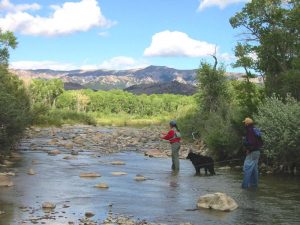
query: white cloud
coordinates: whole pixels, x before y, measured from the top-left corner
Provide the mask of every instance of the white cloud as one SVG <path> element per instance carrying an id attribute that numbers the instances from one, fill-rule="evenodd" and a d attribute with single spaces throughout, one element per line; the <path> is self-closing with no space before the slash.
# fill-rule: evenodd
<path id="1" fill-rule="evenodd" d="M 7 0 L 3 0 L 0 5 L 9 12 L 4 17 L 0 17 L 0 27 L 4 30 L 9 30 L 28 35 L 34 35 L 51 36 L 69 34 L 82 31 L 86 31 L 94 27 L 110 27 L 115 23 L 108 20 L 103 16 L 99 5 L 96 0 L 82 0 L 78 2 L 66 2 L 60 5 L 51 6 L 53 13 L 47 17 L 36 15 L 32 15 L 26 11 L 29 9 L 37 9 L 39 8 L 37 4 L 27 5 L 13 5 Z M 15 11 L 8 10 L 15 7 Z"/>
<path id="2" fill-rule="evenodd" d="M 0 2 L 0 9 L 1 11 L 12 12 L 21 11 L 32 10 L 34 10 L 32 11 L 41 9 L 41 7 L 40 5 L 36 3 L 30 4 L 21 4 L 15 5 L 10 2 L 10 0 L 3 0 L 1 1 Z"/>
<path id="3" fill-rule="evenodd" d="M 236 57 L 233 55 L 229 53 L 223 53 L 216 56 L 221 59 L 223 61 L 228 62 L 232 62 L 236 60 Z"/>
<path id="4" fill-rule="evenodd" d="M 195 40 L 191 38 L 185 33 L 177 31 L 170 31 L 166 30 L 155 34 L 152 38 L 152 42 L 150 47 L 146 48 L 144 52 L 145 56 L 178 56 L 195 57 L 206 56 L 214 53 L 215 49 L 215 45 L 203 41 Z"/>
<path id="5" fill-rule="evenodd" d="M 216 6 L 220 8 L 221 9 L 222 9 L 231 4 L 235 4 L 244 2 L 248 2 L 252 0 L 201 0 L 200 4 L 198 8 L 199 12 L 200 11 L 206 8 Z"/>
<path id="6" fill-rule="evenodd" d="M 95 70 L 99 69 L 114 70 L 119 70 L 132 69 L 143 68 L 150 65 L 145 62 L 141 60 L 136 60 L 130 57 L 120 56 L 109 59 L 107 60 L 106 60 L 99 64 L 88 64 L 84 63 L 81 65 L 77 65 L 70 63 L 62 63 L 54 61 L 19 61 L 11 62 L 10 64 L 10 68 L 15 69 L 29 70 L 40 69 L 65 70 L 65 71 L 72 70 L 78 70 L 76 69 L 85 70 Z"/>
<path id="7" fill-rule="evenodd" d="M 103 61 L 99 66 L 98 64 L 98 68 L 103 69 L 108 69 L 119 70 L 130 69 L 143 68 L 149 65 L 150 64 L 144 63 L 146 62 L 136 60 L 130 57 L 122 56 L 117 56 L 119 57 L 115 57 L 108 60 Z"/>
<path id="8" fill-rule="evenodd" d="M 56 61 L 17 61 L 15 62 L 11 62 L 10 64 L 10 68 L 16 69 L 29 70 L 42 69 L 61 70 L 74 70 L 79 68 L 77 67 L 72 64 L 55 62 Z"/>

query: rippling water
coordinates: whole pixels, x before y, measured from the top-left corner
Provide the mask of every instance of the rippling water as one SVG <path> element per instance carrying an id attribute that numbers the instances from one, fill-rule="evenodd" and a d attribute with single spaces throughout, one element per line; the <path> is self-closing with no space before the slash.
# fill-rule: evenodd
<path id="1" fill-rule="evenodd" d="M 79 218 L 83 217 L 85 211 L 92 211 L 96 214 L 94 218 L 101 222 L 106 216 L 109 209 L 108 205 L 112 203 L 112 212 L 117 213 L 131 215 L 135 218 L 145 219 L 151 222 L 158 222 L 173 225 L 183 222 L 190 222 L 196 225 L 231 224 L 283 224 L 287 225 L 300 224 L 300 180 L 292 177 L 261 177 L 258 191 L 245 191 L 240 188 L 242 176 L 241 171 L 217 171 L 217 176 L 194 176 L 194 169 L 190 161 L 181 160 L 181 170 L 176 176 L 170 172 L 171 159 L 157 159 L 145 157 L 141 154 L 126 152 L 101 157 L 97 157 L 92 153 L 80 154 L 77 160 L 67 160 L 61 159 L 66 155 L 49 156 L 44 152 L 37 152 L 23 151 L 23 161 L 16 165 L 17 176 L 13 178 L 16 185 L 10 188 L 0 188 L 0 210 L 7 212 L 0 217 L 0 224 L 19 224 L 23 221 L 27 221 L 26 225 L 31 224 L 30 219 L 42 217 L 46 214 L 41 209 L 42 202 L 49 201 L 56 203 L 57 207 L 52 215 L 52 219 L 39 220 L 37 224 L 67 224 L 70 220 L 77 224 Z M 218 212 L 210 210 L 187 211 L 187 209 L 195 209 L 198 196 L 215 192 L 222 192 L 226 193 L 235 199 L 239 205 L 238 209 L 230 213 Z M 89 179 L 83 179 L 78 176 L 82 172 L 97 172 L 101 174 L 101 178 Z M 137 174 L 141 174 L 151 179 L 139 183 L 133 179 Z M 102 182 L 109 184 L 109 189 L 103 190 L 94 188 L 95 184 Z M 115 160 L 123 160 L 127 165 L 115 166 L 108 163 Z M 119 171 L 129 173 L 124 176 L 114 176 L 110 173 Z M 38 175 L 32 176 L 26 175 L 29 168 L 33 168 Z M 37 162 L 32 164 L 33 159 Z"/>

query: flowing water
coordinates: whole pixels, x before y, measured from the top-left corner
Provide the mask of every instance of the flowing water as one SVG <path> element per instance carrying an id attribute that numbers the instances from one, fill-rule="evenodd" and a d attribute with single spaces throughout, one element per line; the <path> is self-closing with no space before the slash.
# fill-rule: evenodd
<path id="1" fill-rule="evenodd" d="M 91 211 L 97 214 L 92 218 L 101 223 L 110 209 L 115 213 L 131 216 L 153 222 L 173 225 L 188 222 L 198 225 L 229 224 L 239 225 L 252 224 L 300 224 L 300 184 L 299 179 L 291 177 L 277 177 L 267 176 L 261 177 L 258 190 L 248 191 L 242 190 L 240 186 L 242 175 L 240 171 L 217 171 L 217 176 L 194 176 L 194 169 L 190 161 L 180 160 L 181 169 L 178 175 L 170 173 L 170 159 L 161 159 L 149 158 L 140 153 L 126 152 L 98 157 L 93 153 L 83 153 L 73 160 L 63 160 L 64 155 L 50 156 L 42 151 L 22 151 L 23 160 L 14 167 L 18 174 L 13 179 L 15 186 L 8 188 L 0 188 L 0 210 L 7 212 L 0 216 L 0 224 L 6 225 L 11 224 L 67 224 L 71 221 L 78 225 L 78 219 L 83 217 L 85 212 Z M 218 212 L 211 210 L 204 210 L 188 211 L 195 208 L 198 197 L 206 193 L 224 192 L 237 201 L 239 208 L 232 212 Z M 46 201 L 54 202 L 57 206 L 52 214 L 46 214 L 41 208 L 41 204 Z M 101 177 L 90 179 L 85 179 L 78 177 L 81 172 L 95 172 L 100 173 Z M 93 186 L 102 182 L 109 184 L 109 189 L 98 189 Z M 138 182 L 133 179 L 138 173 L 150 179 Z M 108 162 L 117 160 L 125 161 L 126 165 L 112 165 Z M 119 171 L 126 172 L 128 175 L 114 176 L 110 173 Z M 33 168 L 37 174 L 33 176 L 27 175 L 28 168 Z"/>

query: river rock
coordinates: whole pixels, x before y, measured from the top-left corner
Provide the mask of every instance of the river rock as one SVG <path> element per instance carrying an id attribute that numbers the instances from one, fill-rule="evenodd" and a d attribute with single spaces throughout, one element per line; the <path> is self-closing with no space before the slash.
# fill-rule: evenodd
<path id="1" fill-rule="evenodd" d="M 8 160 L 4 160 L 3 163 L 5 166 L 12 166 L 14 163 Z"/>
<path id="2" fill-rule="evenodd" d="M 114 176 L 120 176 L 127 175 L 127 173 L 125 172 L 112 172 L 110 173 Z"/>
<path id="3" fill-rule="evenodd" d="M 0 179 L 0 187 L 10 187 L 14 185 L 10 178 L 7 176 L 2 176 L 1 174 Z"/>
<path id="4" fill-rule="evenodd" d="M 56 208 L 56 205 L 53 203 L 49 202 L 45 202 L 42 204 L 42 208 L 45 209 L 52 209 Z"/>
<path id="5" fill-rule="evenodd" d="M 101 175 L 97 173 L 91 172 L 84 172 L 86 173 L 81 173 L 80 176 L 81 177 L 93 178 L 94 177 L 101 177 Z"/>
<path id="6" fill-rule="evenodd" d="M 223 193 L 217 192 L 218 193 L 208 194 L 202 196 L 198 199 L 197 206 L 198 208 L 202 208 L 218 210 L 223 211 L 231 211 L 235 210 L 238 206 L 235 200 Z"/>
<path id="7" fill-rule="evenodd" d="M 126 163 L 122 161 L 115 161 L 111 162 L 111 165 L 125 165 Z"/>
<path id="8" fill-rule="evenodd" d="M 144 176 L 140 175 L 136 175 L 134 179 L 134 180 L 139 181 L 145 181 L 146 179 Z"/>
<path id="9" fill-rule="evenodd" d="M 30 175 L 36 175 L 35 171 L 31 168 L 31 170 L 30 168 L 27 174 Z"/>
<path id="10" fill-rule="evenodd" d="M 13 161 L 17 161 L 22 159 L 22 158 L 21 154 L 20 154 L 16 152 L 12 152 L 10 155 L 11 160 Z"/>
<path id="11" fill-rule="evenodd" d="M 229 166 L 223 166 L 225 167 L 220 167 L 217 169 L 222 170 L 230 170 L 232 168 Z"/>
<path id="12" fill-rule="evenodd" d="M 78 151 L 74 150 L 72 150 L 71 153 L 71 155 L 78 155 L 79 154 Z"/>
<path id="13" fill-rule="evenodd" d="M 17 175 L 13 172 L 2 172 L 4 173 L 0 173 L 0 176 L 13 176 Z"/>
<path id="14" fill-rule="evenodd" d="M 94 186 L 97 188 L 99 188 L 104 189 L 109 188 L 108 184 L 104 183 L 100 183 Z"/>
<path id="15" fill-rule="evenodd" d="M 159 158 L 166 157 L 166 154 L 157 149 L 151 149 L 153 150 L 149 150 L 144 153 L 145 156 L 153 157 L 155 158 Z"/>
<path id="16" fill-rule="evenodd" d="M 73 144 L 71 143 L 67 143 L 63 145 L 65 146 L 64 147 L 67 149 L 73 149 Z"/>
<path id="17" fill-rule="evenodd" d="M 89 218 L 94 216 L 95 214 L 92 212 L 85 212 L 85 216 Z"/>
<path id="18" fill-rule="evenodd" d="M 56 150 L 52 150 L 48 152 L 49 155 L 54 156 L 62 153 L 60 152 L 62 151 Z"/>

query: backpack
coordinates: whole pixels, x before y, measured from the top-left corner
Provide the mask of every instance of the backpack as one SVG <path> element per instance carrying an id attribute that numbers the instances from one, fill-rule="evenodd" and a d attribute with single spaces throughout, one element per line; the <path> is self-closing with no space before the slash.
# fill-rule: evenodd
<path id="1" fill-rule="evenodd" d="M 262 133 L 260 129 L 255 127 L 254 126 L 253 130 L 260 146 L 264 145 L 263 144 Z"/>

